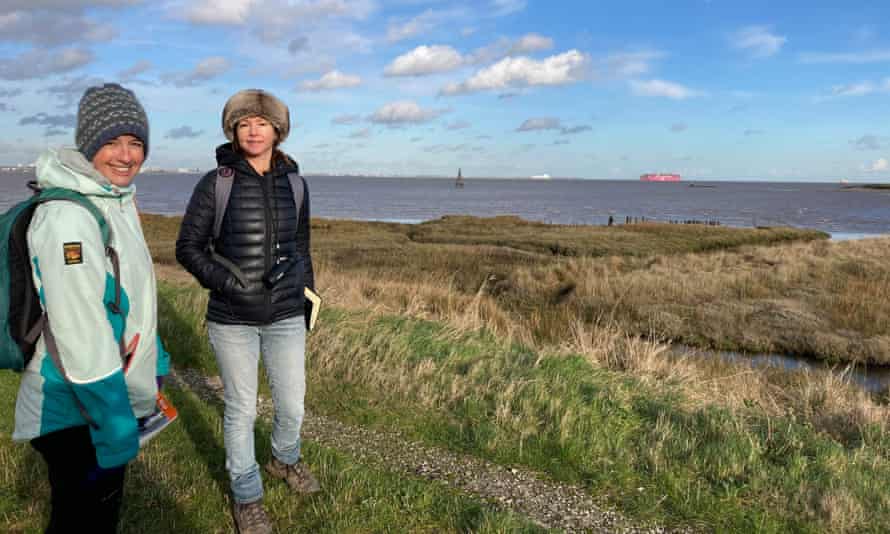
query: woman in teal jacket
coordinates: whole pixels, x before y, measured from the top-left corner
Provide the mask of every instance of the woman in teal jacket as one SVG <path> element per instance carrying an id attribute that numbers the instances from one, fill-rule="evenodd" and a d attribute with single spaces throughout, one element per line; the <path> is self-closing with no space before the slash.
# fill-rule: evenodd
<path id="1" fill-rule="evenodd" d="M 42 188 L 62 187 L 83 193 L 103 214 L 111 231 L 111 245 L 119 255 L 120 306 L 114 306 L 116 286 L 112 261 L 107 255 L 96 219 L 84 208 L 71 202 L 49 202 L 38 206 L 28 230 L 28 246 L 32 259 L 35 284 L 50 325 L 61 370 L 47 351 L 47 342 L 42 336 L 23 375 L 17 400 L 14 440 L 29 440 L 47 461 L 53 511 L 46 532 L 57 532 L 88 524 L 90 532 L 116 532 L 126 465 L 139 453 L 137 420 L 154 412 L 160 376 L 164 375 L 169 361 L 157 335 L 157 294 L 152 262 L 136 211 L 133 182 L 148 152 L 148 118 L 132 92 L 114 83 L 87 89 L 79 104 L 75 148 L 49 149 L 37 161 L 37 185 Z"/>

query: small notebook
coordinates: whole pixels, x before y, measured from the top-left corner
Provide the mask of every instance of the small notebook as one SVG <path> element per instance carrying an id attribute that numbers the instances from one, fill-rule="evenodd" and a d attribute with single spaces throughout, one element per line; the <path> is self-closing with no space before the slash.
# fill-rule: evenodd
<path id="1" fill-rule="evenodd" d="M 304 315 L 306 323 L 306 328 L 307 332 L 312 330 L 315 326 L 319 313 L 321 302 L 320 296 L 312 290 L 307 287 L 304 288 L 305 302 L 305 311 Z"/>
<path id="2" fill-rule="evenodd" d="M 177 419 L 178 413 L 176 409 L 166 398 L 160 391 L 157 394 L 156 411 L 152 414 L 146 417 L 140 418 L 138 422 L 139 442 L 140 447 L 144 446 L 147 442 L 159 433 L 171 423 Z"/>

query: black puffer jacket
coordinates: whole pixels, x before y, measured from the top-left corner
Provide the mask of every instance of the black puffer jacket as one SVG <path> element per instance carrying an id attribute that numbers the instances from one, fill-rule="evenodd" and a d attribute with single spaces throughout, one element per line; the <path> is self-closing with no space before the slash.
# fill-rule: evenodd
<path id="1" fill-rule="evenodd" d="M 235 176 L 229 201 L 223 219 L 219 239 L 214 246 L 216 253 L 230 260 L 240 268 L 247 282 L 246 287 L 223 265 L 212 259 L 208 249 L 213 233 L 217 169 L 207 173 L 196 186 L 183 219 L 176 245 L 176 258 L 204 287 L 211 290 L 207 313 L 207 320 L 225 324 L 261 325 L 304 314 L 303 286 L 314 288 L 314 275 L 310 252 L 310 217 L 308 188 L 304 193 L 298 222 L 288 173 L 298 172 L 297 164 L 283 154 L 273 158 L 272 170 L 260 176 L 248 162 L 227 143 L 217 148 L 217 163 L 234 170 Z M 282 258 L 298 257 L 300 261 L 271 290 L 263 285 L 262 277 Z"/>

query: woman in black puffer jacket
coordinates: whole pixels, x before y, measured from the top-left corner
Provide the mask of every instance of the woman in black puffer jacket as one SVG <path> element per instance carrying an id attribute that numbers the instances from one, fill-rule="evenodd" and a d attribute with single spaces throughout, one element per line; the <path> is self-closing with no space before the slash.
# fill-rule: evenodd
<path id="1" fill-rule="evenodd" d="M 265 468 L 272 477 L 284 479 L 294 491 L 305 493 L 319 490 L 318 483 L 300 459 L 300 430 L 304 412 L 305 364 L 304 286 L 314 290 L 314 275 L 310 252 L 309 195 L 296 163 L 276 148 L 289 134 L 289 113 L 286 105 L 268 92 L 250 89 L 231 96 L 223 111 L 222 128 L 229 141 L 216 149 L 218 168 L 204 176 L 195 188 L 184 217 L 176 245 L 176 258 L 211 293 L 206 316 L 210 341 L 220 369 L 225 393 L 224 438 L 233 498 L 233 513 L 238 531 L 269 532 L 272 528 L 262 506 L 263 489 L 253 441 L 256 414 L 258 359 L 262 355 L 273 397 L 275 416 L 271 441 L 272 458 Z M 217 188 L 224 178 L 233 179 L 218 238 L 214 239 L 215 212 L 218 207 Z M 275 283 L 266 275 L 287 265 L 284 276 Z M 303 195 L 295 195 L 291 185 L 303 188 Z M 302 205 L 297 208 L 295 198 L 302 197 Z"/>

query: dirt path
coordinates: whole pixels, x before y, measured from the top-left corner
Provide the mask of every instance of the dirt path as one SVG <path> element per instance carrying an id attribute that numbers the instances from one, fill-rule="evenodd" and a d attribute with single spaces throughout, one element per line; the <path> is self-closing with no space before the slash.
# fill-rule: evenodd
<path id="1" fill-rule="evenodd" d="M 438 481 L 523 516 L 543 527 L 563 530 L 567 532 L 596 532 L 652 533 L 681 532 L 650 525 L 636 525 L 609 508 L 597 503 L 579 487 L 551 481 L 539 474 L 523 469 L 509 468 L 471 456 L 456 454 L 449 451 L 410 441 L 397 434 L 348 425 L 324 416 L 306 413 L 302 433 L 304 439 L 344 452 L 362 461 L 408 475 Z M 203 400 L 222 403 L 222 385 L 218 377 L 207 377 L 194 370 L 187 369 L 171 372 L 171 381 L 175 386 L 193 391 Z M 258 411 L 260 417 L 270 420 L 272 413 L 271 399 L 260 397 Z"/>

